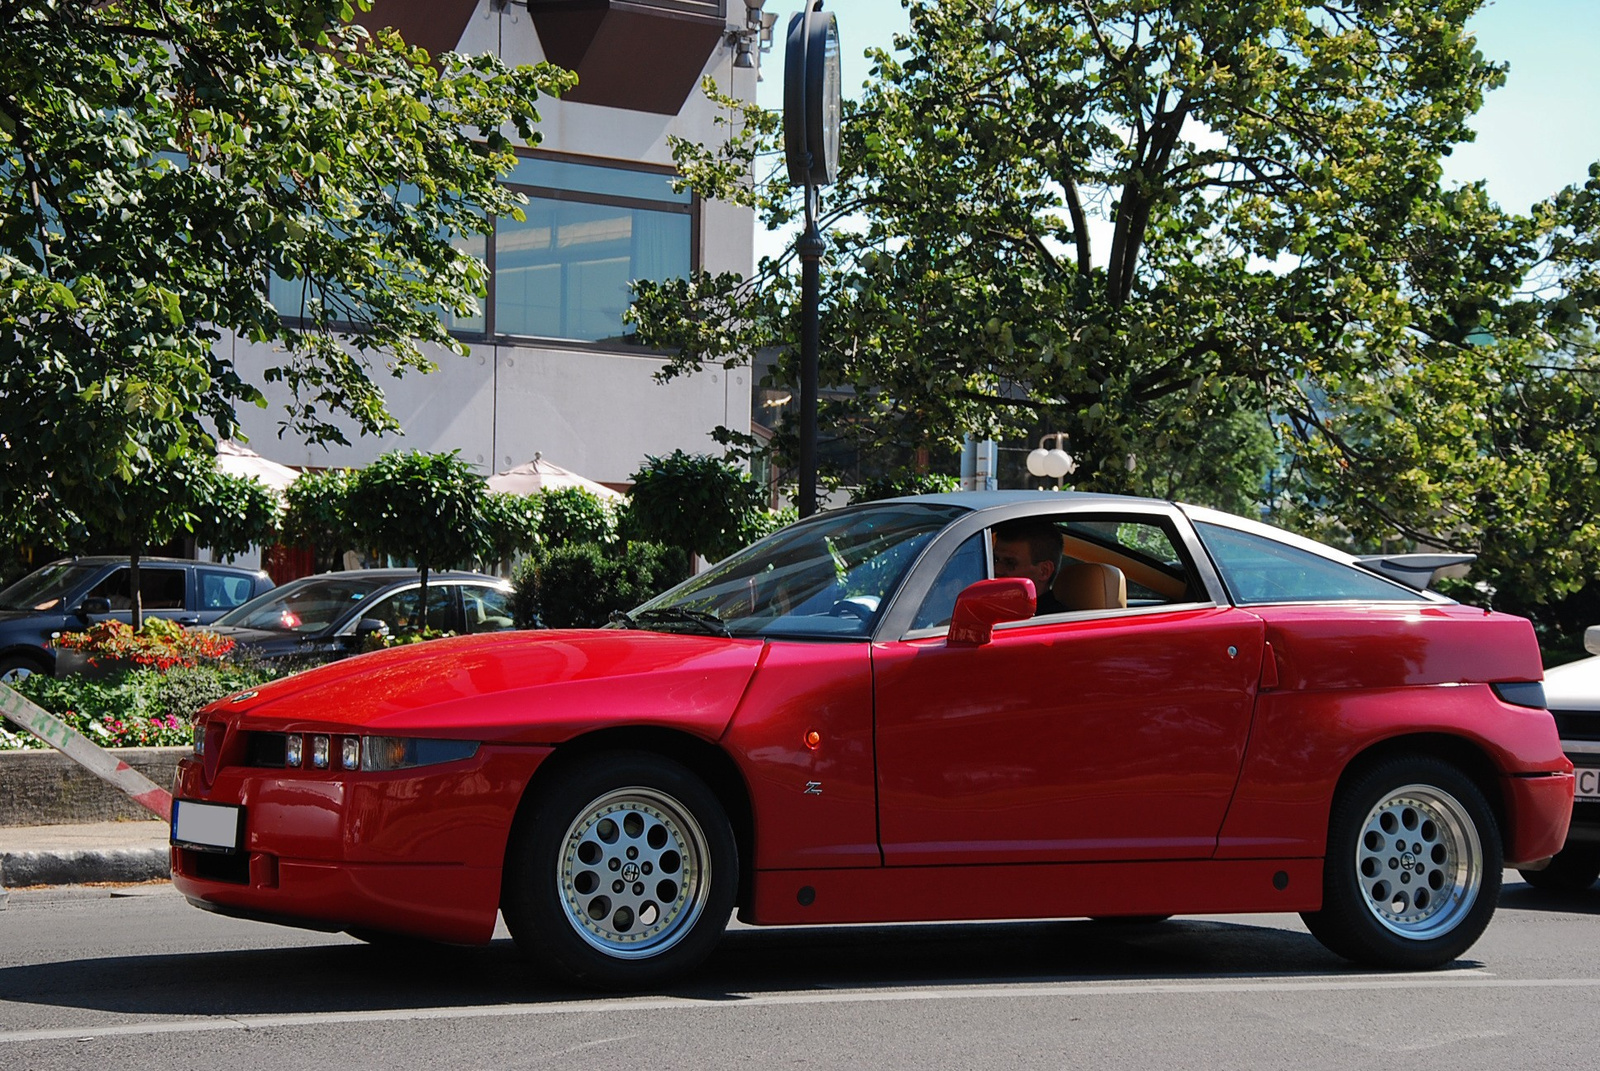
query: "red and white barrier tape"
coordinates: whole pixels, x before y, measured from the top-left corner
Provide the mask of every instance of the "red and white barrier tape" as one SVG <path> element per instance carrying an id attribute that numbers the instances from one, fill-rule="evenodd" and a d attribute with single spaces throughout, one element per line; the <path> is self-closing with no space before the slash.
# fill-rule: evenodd
<path id="1" fill-rule="evenodd" d="M 170 822 L 172 803 L 171 794 L 107 751 L 97 746 L 61 720 L 23 697 L 8 686 L 0 683 L 0 713 L 61 752 L 153 813 Z"/>

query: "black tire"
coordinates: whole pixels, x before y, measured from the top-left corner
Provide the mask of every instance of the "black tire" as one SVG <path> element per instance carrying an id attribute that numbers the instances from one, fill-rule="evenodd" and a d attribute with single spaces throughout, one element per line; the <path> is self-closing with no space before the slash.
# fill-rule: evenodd
<path id="1" fill-rule="evenodd" d="M 1589 889 L 1600 876 L 1600 845 L 1568 846 L 1555 855 L 1544 870 L 1520 870 L 1520 875 L 1531 886 L 1542 891 L 1557 892 L 1579 892 Z"/>
<path id="2" fill-rule="evenodd" d="M 17 680 L 33 674 L 49 675 L 49 669 L 42 661 L 24 654 L 10 654 L 0 657 L 0 681 L 9 684 Z"/>
<path id="3" fill-rule="evenodd" d="M 709 954 L 725 930 L 738 889 L 738 853 L 731 826 L 717 797 L 698 777 L 676 762 L 641 751 L 597 755 L 559 772 L 525 804 L 509 845 L 502 899 L 502 912 L 520 950 L 558 978 L 594 988 L 628 991 L 651 987 L 689 971 Z"/>
<path id="4" fill-rule="evenodd" d="M 1481 790 L 1457 768 L 1440 760 L 1419 757 L 1388 759 L 1356 775 L 1337 792 L 1331 812 L 1321 911 L 1301 914 L 1308 928 L 1329 950 L 1359 963 L 1384 968 L 1421 969 L 1439 966 L 1458 958 L 1479 938 L 1494 913 L 1501 883 L 1503 852 L 1498 824 Z"/>

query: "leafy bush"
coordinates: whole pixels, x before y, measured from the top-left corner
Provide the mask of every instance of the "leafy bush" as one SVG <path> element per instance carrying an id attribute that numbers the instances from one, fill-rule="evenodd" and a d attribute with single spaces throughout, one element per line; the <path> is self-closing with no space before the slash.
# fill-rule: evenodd
<path id="1" fill-rule="evenodd" d="M 518 555 L 530 552 L 538 545 L 541 510 L 537 496 L 492 492 L 486 492 L 478 502 L 476 512 L 478 546 L 477 557 L 492 569 L 497 563 L 513 559 Z"/>
<path id="2" fill-rule="evenodd" d="M 12 684 L 16 691 L 103 747 L 139 747 L 183 745 L 191 742 L 191 715 L 212 701 L 259 684 L 275 675 L 270 671 L 257 666 L 223 664 L 185 667 L 125 669 L 105 679 L 90 679 L 77 674 L 54 678 L 37 673 Z M 10 732 L 0 727 L 0 750 L 43 749 L 48 746 L 26 732 Z"/>
<path id="3" fill-rule="evenodd" d="M 540 491 L 536 496 L 540 511 L 538 534 L 541 543 L 547 549 L 583 543 L 610 544 L 617 538 L 617 519 L 611 507 L 598 496 L 580 487 L 570 487 Z"/>
<path id="4" fill-rule="evenodd" d="M 574 544 L 551 549 L 525 561 L 514 579 L 513 612 L 519 627 L 541 626 L 551 628 L 596 627 L 606 624 L 613 612 L 629 610 L 688 577 L 688 558 L 680 548 L 636 541 L 611 552 L 593 543 Z"/>
<path id="5" fill-rule="evenodd" d="M 456 632 L 431 628 L 405 629 L 393 634 L 381 631 L 370 632 L 362 642 L 362 652 L 369 652 L 414 644 L 457 635 Z"/>
<path id="6" fill-rule="evenodd" d="M 629 532 L 642 539 L 672 545 L 715 562 L 758 538 L 767 522 L 766 489 L 738 466 L 715 457 L 678 450 L 665 457 L 647 457 L 643 466 L 634 475 L 628 517 Z"/>

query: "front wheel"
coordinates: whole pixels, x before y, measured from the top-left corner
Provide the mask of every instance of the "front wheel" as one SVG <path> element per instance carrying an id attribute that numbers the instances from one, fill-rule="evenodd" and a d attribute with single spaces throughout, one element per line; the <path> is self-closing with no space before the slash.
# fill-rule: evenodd
<path id="1" fill-rule="evenodd" d="M 1457 958 L 1477 940 L 1493 915 L 1500 887 L 1503 858 L 1499 828 L 1482 791 L 1453 765 L 1431 758 L 1401 758 L 1385 761 L 1360 774 L 1337 793 L 1331 813 L 1322 910 L 1302 915 L 1310 931 L 1329 949 L 1351 960 L 1378 967 L 1412 969 L 1435 967 Z"/>
<path id="2" fill-rule="evenodd" d="M 0 658 L 0 682 L 12 684 L 25 679 L 34 674 L 48 672 L 40 662 L 26 655 L 11 654 Z"/>
<path id="3" fill-rule="evenodd" d="M 737 849 L 729 821 L 714 793 L 696 776 L 676 762 L 645 753 L 598 755 L 561 773 L 541 788 L 517 828 L 508 855 L 502 908 L 509 928 L 522 951 L 564 979 L 602 989 L 636 989 L 656 984 L 697 966 L 720 939 L 734 904 L 738 882 Z"/>

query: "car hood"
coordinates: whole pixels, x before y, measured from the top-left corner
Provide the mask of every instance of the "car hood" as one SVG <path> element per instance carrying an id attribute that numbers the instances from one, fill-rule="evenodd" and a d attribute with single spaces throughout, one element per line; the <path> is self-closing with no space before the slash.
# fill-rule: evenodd
<path id="1" fill-rule="evenodd" d="M 200 628 L 234 642 L 235 648 L 241 652 L 261 658 L 275 658 L 279 655 L 291 655 L 306 650 L 307 645 L 314 644 L 323 638 L 321 633 L 304 636 L 298 632 L 275 632 L 270 629 L 246 629 L 234 624 L 203 624 Z"/>
<path id="2" fill-rule="evenodd" d="M 673 725 L 714 740 L 723 733 L 764 649 L 763 641 L 621 630 L 572 630 L 503 633 L 442 639 L 363 655 L 284 677 L 210 706 L 209 714 L 237 715 L 239 728 L 282 731 L 346 731 L 553 745 L 601 725 Z"/>

